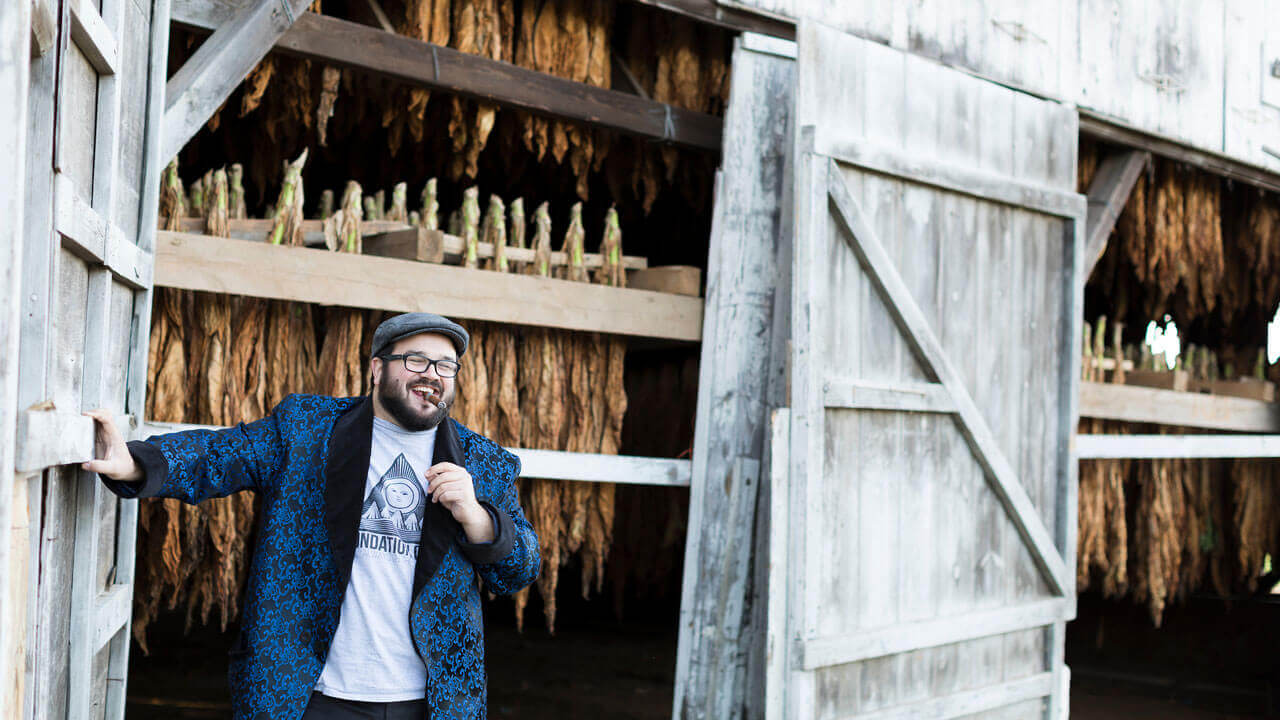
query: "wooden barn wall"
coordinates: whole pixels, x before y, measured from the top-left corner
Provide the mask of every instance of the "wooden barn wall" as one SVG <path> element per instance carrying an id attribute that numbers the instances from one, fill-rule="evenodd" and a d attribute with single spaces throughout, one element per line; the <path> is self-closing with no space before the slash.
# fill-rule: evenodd
<path id="1" fill-rule="evenodd" d="M 22 328 L 17 408 L 48 402 L 60 413 L 106 407 L 118 416 L 124 414 L 132 372 L 143 372 L 131 355 L 131 344 L 140 328 L 135 300 L 143 296 L 119 281 L 99 263 L 79 256 L 54 228 L 53 200 L 56 175 L 63 174 L 78 197 L 91 204 L 98 215 L 120 228 L 128 240 L 137 242 L 141 223 L 153 3 L 148 0 L 106 0 L 100 6 L 105 17 L 120 18 L 114 32 L 116 52 L 115 79 L 101 82 L 98 70 L 69 34 L 69 3 L 49 3 L 61 13 L 59 43 L 32 63 L 27 144 L 25 238 L 22 259 Z M 122 502 L 108 494 L 95 505 L 98 516 L 93 568 L 76 568 L 78 509 L 85 501 L 84 483 L 98 481 L 72 464 L 48 469 L 30 478 L 31 556 L 27 618 L 24 693 L 14 715 L 28 718 L 103 717 L 108 714 L 109 660 L 115 641 L 92 653 L 88 679 L 73 669 L 72 636 L 86 632 L 73 607 L 73 578 L 92 573 L 95 592 L 104 592 L 115 582 L 120 558 L 114 554 Z M 90 689 L 88 711 L 71 711 L 71 692 L 86 683 Z M 119 83 L 119 106 L 114 108 L 103 89 L 109 81 Z M 118 678 L 113 693 L 122 691 Z"/>
<path id="2" fill-rule="evenodd" d="M 804 631 L 809 637 L 836 638 L 998 608 L 1022 607 L 1054 596 L 951 415 L 827 407 L 821 414 L 821 464 L 811 468 L 804 492 L 810 512 L 803 532 L 806 551 Z M 1069 363 L 1072 261 L 1069 220 L 839 163 L 840 172 L 998 442 L 1046 529 L 1057 536 L 1066 468 L 1063 382 Z M 870 157 L 883 152 L 1065 192 L 1074 192 L 1077 124 L 1073 107 L 1046 102 L 876 43 L 840 43 L 828 31 L 819 47 L 799 48 L 823 74 L 809 86 L 801 72 L 797 116 L 815 124 L 818 148 L 856 148 Z M 810 688 L 794 685 L 816 718 L 845 718 L 947 695 L 1010 683 L 1053 671 L 1062 658 L 1049 626 L 817 669 Z M 847 232 L 832 220 L 814 248 L 812 356 L 821 360 L 823 378 L 892 387 L 929 382 L 893 317 L 848 245 Z M 1038 697 L 989 712 L 982 717 L 1040 717 L 1048 698 Z"/>
<path id="3" fill-rule="evenodd" d="M 1280 0 L 1038 0 L 1027 3 L 1010 0 L 927 0 L 893 3 L 870 0 L 719 0 L 723 4 L 789 18 L 808 17 L 841 30 L 952 65 L 1031 93 L 1070 102 L 1125 124 L 1280 172 L 1280 158 L 1262 149 L 1280 150 L 1280 78 L 1269 78 L 1271 63 L 1280 58 Z"/>

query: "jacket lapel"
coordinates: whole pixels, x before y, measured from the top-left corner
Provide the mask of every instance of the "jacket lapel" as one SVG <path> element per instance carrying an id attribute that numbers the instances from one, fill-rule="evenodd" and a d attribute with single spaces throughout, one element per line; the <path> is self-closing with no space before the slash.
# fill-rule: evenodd
<path id="1" fill-rule="evenodd" d="M 415 598 L 438 568 L 446 553 L 461 531 L 461 527 L 442 504 L 428 502 L 413 581 L 413 594 Z M 453 420 L 446 418 L 437 428 L 432 465 L 447 461 L 463 468 L 465 458 Z M 366 452 L 366 465 L 368 456 Z"/>
<path id="2" fill-rule="evenodd" d="M 344 594 L 349 580 L 356 546 L 361 512 L 367 480 L 371 451 L 373 412 L 371 397 L 365 396 L 362 400 L 351 407 L 335 421 L 330 441 L 325 473 L 324 518 L 328 537 L 339 575 L 339 586 Z"/>

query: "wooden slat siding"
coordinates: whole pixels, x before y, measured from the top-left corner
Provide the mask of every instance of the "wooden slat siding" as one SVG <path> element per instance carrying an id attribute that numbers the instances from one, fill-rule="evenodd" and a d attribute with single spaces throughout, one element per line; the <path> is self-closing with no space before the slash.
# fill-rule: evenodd
<path id="1" fill-rule="evenodd" d="M 10 180 L 0 186 L 0 230 L 7 239 L 0 251 L 0 339 L 0 705 L 6 718 L 17 718 L 23 702 L 27 619 L 28 518 L 25 510 L 26 486 L 15 474 L 18 389 L 24 202 L 28 93 L 28 87 L 34 38 L 39 25 L 33 22 L 32 2 L 0 4 L 0 96 L 7 100 L 0 108 L 0 175 Z"/>
<path id="2" fill-rule="evenodd" d="M 1112 231 L 1141 172 L 1151 160 L 1150 152 L 1127 151 L 1108 156 L 1102 163 L 1088 189 L 1088 212 L 1086 232 L 1086 265 L 1082 281 L 1086 281 L 1105 250 Z"/>
<path id="3" fill-rule="evenodd" d="M 306 0 L 254 0 L 241 8 L 217 28 L 214 32 L 167 82 L 161 152 L 162 157 L 173 157 L 208 120 L 225 101 L 244 78 L 273 47 L 294 21 L 305 13 L 310 3 Z"/>
<path id="4" fill-rule="evenodd" d="M 956 412 L 956 406 L 943 386 L 937 383 L 904 383 L 896 386 L 871 384 L 863 382 L 829 378 L 824 383 L 823 389 L 824 403 L 827 408 L 897 411 L 947 414 Z"/>
<path id="5" fill-rule="evenodd" d="M 601 482 L 678 487 L 688 487 L 690 483 L 692 463 L 688 460 L 635 456 L 594 454 L 519 448 L 506 448 L 521 459 L 523 477 L 570 481 Z M 140 426 L 136 435 L 140 438 L 163 434 L 193 430 L 219 430 L 219 426 L 182 423 L 148 422 Z"/>
<path id="6" fill-rule="evenodd" d="M 719 118 L 618 91 L 608 90 L 409 38 L 334 17 L 305 13 L 277 43 L 275 50 L 295 56 L 379 74 L 417 86 L 440 90 L 542 115 L 611 128 L 629 134 L 711 151 L 719 151 L 723 124 Z M 199 28 L 200 15 L 181 15 L 193 0 L 179 0 L 177 21 Z"/>
<path id="7" fill-rule="evenodd" d="M 1264 433 L 1280 433 L 1280 405 L 1251 399 L 1102 383 L 1079 382 L 1079 416 L 1139 423 L 1151 423 L 1229 431 Z"/>
<path id="8" fill-rule="evenodd" d="M 1052 673 L 1041 673 L 1014 682 L 994 685 L 935 698 L 910 705 L 875 713 L 841 716 L 836 720 L 851 720 L 855 717 L 859 720 L 913 720 L 924 718 L 935 720 L 947 720 L 1005 708 L 1030 699 L 1041 698 L 1053 692 L 1054 684 Z M 1009 717 L 1031 717 L 1024 708 L 1021 715 L 1016 714 Z"/>
<path id="9" fill-rule="evenodd" d="M 155 281 L 160 286 L 352 307 L 400 311 L 430 311 L 461 318 L 697 342 L 701 337 L 701 299 L 625 288 L 615 288 L 521 275 L 499 275 L 486 271 L 362 255 L 352 255 L 309 249 L 159 231 Z"/>
<path id="10" fill-rule="evenodd" d="M 698 399 L 690 509 L 682 589 L 673 717 L 716 718 L 733 716 L 747 694 L 747 651 L 763 629 L 752 627 L 746 608 L 755 535 L 754 517 L 769 409 L 765 399 L 770 380 L 770 332 L 773 310 L 784 159 L 791 150 L 786 132 L 793 81 L 792 63 L 776 56 L 749 51 L 735 44 L 731 83 L 742 91 L 731 98 L 724 125 L 725 152 L 717 182 L 706 283 Z M 706 627 L 721 628 L 715 636 L 704 633 Z"/>
<path id="11" fill-rule="evenodd" d="M 985 637 L 1047 626 L 1060 618 L 1065 605 L 1065 599 L 1038 600 L 1024 605 L 976 611 L 949 617 L 932 617 L 873 630 L 863 630 L 844 636 L 810 638 L 803 642 L 800 653 L 801 666 L 809 670 L 857 662 L 864 660 L 970 641 Z"/>
<path id="12" fill-rule="evenodd" d="M 937 616 L 939 592 L 932 554 L 937 534 L 935 508 L 932 499 L 934 481 L 941 468 L 937 454 L 938 425 L 955 423 L 953 418 L 929 414 L 900 414 L 900 440 L 903 460 L 898 488 L 900 497 L 898 534 L 895 543 L 899 568 L 898 623 L 912 623 Z M 931 326 L 939 325 L 939 311 L 934 301 L 940 273 L 938 252 L 943 196 L 924 184 L 903 181 L 899 236 L 890 251 L 909 291 Z M 902 148 L 928 156 L 937 156 L 940 137 L 939 126 L 951 119 L 941 117 L 941 104 L 934 93 L 913 92 L 912 87 L 941 87 L 941 66 L 912 55 L 904 55 L 901 82 L 904 88 Z M 898 704 L 914 703 L 934 695 L 932 672 L 933 651 L 911 649 L 903 654 L 899 664 L 900 682 Z M 899 361 L 903 377 L 926 375 L 904 344 Z"/>
<path id="13" fill-rule="evenodd" d="M 30 48 L 30 57 L 36 60 L 52 50 L 57 38 L 57 16 L 54 5 L 53 0 L 33 0 L 31 7 L 30 25 L 31 29 Z"/>
<path id="14" fill-rule="evenodd" d="M 838 211 L 835 216 L 842 222 L 849 235 L 847 240 L 869 271 L 879 290 L 894 300 L 892 308 L 919 357 L 951 392 L 958 408 L 964 433 L 974 452 L 993 480 L 993 488 L 999 493 L 1022 537 L 1029 544 L 1037 563 L 1054 592 L 1061 593 L 1065 585 L 1065 569 L 1049 534 L 1037 517 L 1035 510 L 991 432 L 967 392 L 959 383 L 959 376 L 943 351 L 931 328 L 924 324 L 923 315 L 910 296 L 879 241 L 870 230 L 841 179 L 829 185 L 831 200 Z"/>
<path id="15" fill-rule="evenodd" d="M 1144 459 L 1163 458 L 1261 458 L 1280 457 L 1280 435 L 1140 435 L 1081 434 L 1076 436 L 1077 457 L 1082 459 L 1140 458 Z"/>

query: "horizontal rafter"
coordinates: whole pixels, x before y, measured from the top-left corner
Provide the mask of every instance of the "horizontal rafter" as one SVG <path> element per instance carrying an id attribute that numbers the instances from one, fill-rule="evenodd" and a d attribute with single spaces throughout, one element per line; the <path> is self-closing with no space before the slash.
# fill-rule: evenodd
<path id="1" fill-rule="evenodd" d="M 417 86 L 454 93 L 542 115 L 611 128 L 626 133 L 707 150 L 720 150 L 722 120 L 716 116 L 684 109 L 621 92 L 601 88 L 406 37 L 345 20 L 308 12 L 301 15 L 293 26 L 280 38 L 274 49 L 295 56 L 387 76 Z M 173 5 L 174 20 L 189 27 L 211 30 L 214 17 L 194 0 L 181 0 Z"/>
<path id="2" fill-rule="evenodd" d="M 157 237 L 155 283 L 165 287 L 389 311 L 426 311 L 476 320 L 695 342 L 701 338 L 703 300 L 693 297 L 397 259 L 284 246 L 159 230 Z"/>

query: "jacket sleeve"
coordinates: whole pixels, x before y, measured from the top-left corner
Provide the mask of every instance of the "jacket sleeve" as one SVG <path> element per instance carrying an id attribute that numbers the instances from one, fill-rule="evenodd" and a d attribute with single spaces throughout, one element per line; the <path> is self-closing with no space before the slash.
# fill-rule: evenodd
<path id="1" fill-rule="evenodd" d="M 286 397 L 267 417 L 255 422 L 218 430 L 193 430 L 154 436 L 144 441 L 132 441 L 128 443 L 130 453 L 143 469 L 144 475 L 142 482 L 122 482 L 103 479 L 104 484 L 113 492 L 124 498 L 160 497 L 171 498 L 194 504 L 210 498 L 221 497 L 246 489 L 263 490 L 277 474 L 283 462 L 284 451 L 279 430 L 281 418 L 293 401 Z"/>
<path id="2" fill-rule="evenodd" d="M 541 563 L 537 536 L 524 514 L 518 500 L 516 485 L 521 466 L 518 458 L 511 454 L 510 472 L 503 478 L 501 494 L 490 502 L 480 501 L 495 521 L 495 537 L 491 543 L 471 544 L 461 537 L 459 542 L 465 555 L 475 564 L 487 590 L 496 594 L 511 594 L 527 586 L 537 579 Z"/>

